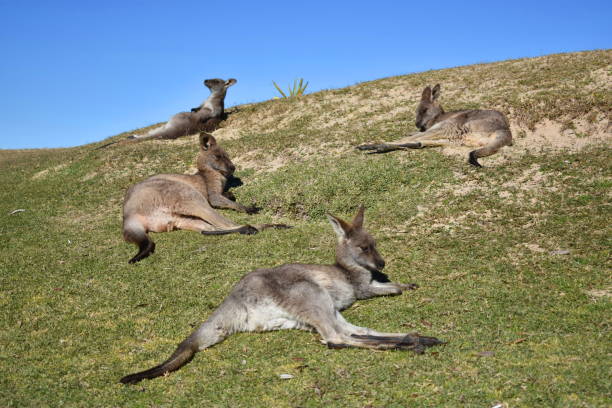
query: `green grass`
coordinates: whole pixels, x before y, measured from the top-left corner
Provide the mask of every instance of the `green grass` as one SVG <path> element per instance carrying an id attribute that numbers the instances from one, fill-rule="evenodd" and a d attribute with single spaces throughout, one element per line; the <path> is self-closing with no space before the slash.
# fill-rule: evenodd
<path id="1" fill-rule="evenodd" d="M 194 163 L 196 139 L 109 146 L 95 151 L 91 145 L 59 150 L 0 151 L 0 370 L 0 405 L 5 407 L 110 406 L 378 407 L 431 406 L 489 407 L 499 402 L 511 407 L 609 407 L 611 392 L 610 298 L 593 291 L 610 291 L 610 193 L 612 174 L 610 149 L 593 147 L 577 152 L 525 155 L 502 166 L 472 169 L 462 160 L 443 156 L 436 149 L 369 156 L 354 152 L 349 146 L 380 134 L 382 139 L 411 123 L 411 118 L 391 116 L 358 128 L 338 126 L 328 133 L 309 124 L 329 95 L 383 95 L 389 82 L 379 80 L 347 88 L 239 108 L 225 127 L 275 114 L 281 123 L 271 131 L 247 130 L 237 139 L 221 142 L 232 157 L 242 157 L 255 151 L 252 163 L 278 156 L 289 158 L 281 168 L 262 171 L 255 165 L 238 167 L 245 186 L 233 190 L 241 203 L 262 205 L 263 213 L 253 216 L 222 211 L 236 222 L 287 222 L 296 228 L 247 236 L 206 237 L 186 231 L 155 235 L 157 253 L 135 265 L 126 264 L 137 249 L 121 240 L 121 203 L 125 188 L 152 173 L 183 172 Z M 400 296 L 360 301 L 343 313 L 350 322 L 384 331 L 416 331 L 449 341 L 420 357 L 403 351 L 326 350 L 316 334 L 296 331 L 236 335 L 196 356 L 192 362 L 172 375 L 130 387 L 117 383 L 121 376 L 158 364 L 218 305 L 241 276 L 252 269 L 290 262 L 332 263 L 335 237 L 324 213 L 350 218 L 360 203 L 366 204 L 366 227 L 377 239 L 390 277 L 397 282 L 418 282 L 420 289 Z M 560 117 L 588 114 L 575 111 L 577 104 L 566 95 L 565 86 L 578 87 L 581 70 L 601 69 L 611 52 L 594 52 L 546 57 L 518 66 L 506 62 L 463 69 L 524 82 L 523 86 L 548 88 Z M 456 80 L 458 68 L 402 77 L 413 85 Z M 548 66 L 574 73 L 568 85 L 557 86 L 539 69 Z M 300 117 L 283 123 L 297 108 L 304 110 Z M 506 102 L 502 93 L 486 97 Z M 281 381 L 278 375 L 292 374 L 295 378 Z M 27 211 L 9 215 L 15 208 Z M 568 255 L 553 254 L 562 248 Z"/>

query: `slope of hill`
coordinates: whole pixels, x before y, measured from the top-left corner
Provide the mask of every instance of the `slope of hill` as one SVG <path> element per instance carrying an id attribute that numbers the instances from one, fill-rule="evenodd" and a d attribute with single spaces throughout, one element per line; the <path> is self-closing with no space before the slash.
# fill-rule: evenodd
<path id="1" fill-rule="evenodd" d="M 232 108 L 230 118 L 214 134 L 233 158 L 244 185 L 233 190 L 239 201 L 264 207 L 261 214 L 250 216 L 223 211 L 231 219 L 244 223 L 283 222 L 296 226 L 289 231 L 267 231 L 254 236 L 205 237 L 184 231 L 156 235 L 157 253 L 136 265 L 126 264 L 136 249 L 121 240 L 121 203 L 126 187 L 156 172 L 189 172 L 193 167 L 198 138 L 98 146 L 125 138 L 126 133 L 92 145 L 56 150 L 0 151 L 0 281 L 1 287 L 0 406 L 481 406 L 607 406 L 610 393 L 610 249 L 612 50 L 557 55 L 456 68 L 381 79 L 344 88 Z M 162 362 L 197 323 L 203 321 L 242 275 L 252 269 L 289 262 L 332 263 L 334 235 L 323 214 L 328 212 L 348 218 L 362 202 L 366 207 L 366 226 L 377 239 L 392 280 L 420 283 L 421 289 L 401 296 L 361 301 L 343 313 L 353 323 L 386 331 L 418 331 L 450 342 L 421 356 L 398 352 L 373 352 L 365 350 L 329 350 L 320 345 L 316 334 L 292 331 L 234 335 L 221 344 L 196 356 L 192 363 L 168 377 L 125 388 L 117 382 L 121 376 Z M 369 141 L 392 140 L 414 130 L 414 110 L 423 86 L 442 83 L 441 104 L 447 109 L 496 108 L 509 114 L 516 145 L 482 162 L 485 169 L 470 168 L 462 149 L 425 150 L 368 156 L 355 151 L 352 146 Z M 293 374 L 292 380 L 280 380 L 279 374 Z"/>

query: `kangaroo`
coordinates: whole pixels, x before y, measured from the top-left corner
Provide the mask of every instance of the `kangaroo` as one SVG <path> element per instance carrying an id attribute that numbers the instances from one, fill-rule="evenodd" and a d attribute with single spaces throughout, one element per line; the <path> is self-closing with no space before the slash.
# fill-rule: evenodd
<path id="1" fill-rule="evenodd" d="M 219 214 L 214 208 L 226 208 L 249 214 L 257 213 L 257 208 L 244 206 L 232 200 L 234 195 L 225 191 L 228 179 L 233 175 L 235 167 L 224 150 L 219 146 L 212 135 L 202 132 L 199 137 L 200 141 L 200 149 L 197 161 L 198 172 L 194 175 L 168 174 L 155 175 L 130 187 L 126 192 L 123 209 L 123 235 L 125 240 L 138 245 L 139 251 L 128 263 L 135 263 L 149 256 L 155 249 L 155 243 L 148 237 L 148 232 L 165 232 L 179 229 L 197 231 L 205 235 L 220 235 L 232 233 L 253 234 L 267 228 L 291 228 L 283 224 L 265 224 L 257 226 L 239 225 Z"/>
<path id="2" fill-rule="evenodd" d="M 423 353 L 426 347 L 444 343 L 436 338 L 421 336 L 416 333 L 381 333 L 368 328 L 353 325 L 344 319 L 340 311 L 352 305 L 356 300 L 387 295 L 400 295 L 404 290 L 417 289 L 417 284 L 403 284 L 390 282 L 382 271 L 386 263 L 376 250 L 376 241 L 363 229 L 364 209 L 362 205 L 351 223 L 329 214 L 329 220 L 337 236 L 336 262 L 332 265 L 287 264 L 269 269 L 257 269 L 244 276 L 234 287 L 229 295 L 205 322 L 181 343 L 176 350 L 165 362 L 151 369 L 123 377 L 120 381 L 125 384 L 134 384 L 144 379 L 151 379 L 179 369 L 192 359 L 193 355 L 220 342 L 232 333 L 289 329 L 316 330 L 321 337 L 321 342 L 331 348 L 357 347 L 375 349 L 390 349 L 411 350 L 417 353 Z"/>
<path id="3" fill-rule="evenodd" d="M 175 139 L 179 137 L 195 133 L 199 131 L 213 131 L 224 116 L 224 101 L 226 94 L 228 88 L 238 81 L 232 78 L 225 81 L 222 79 L 208 79 L 204 81 L 204 85 L 210 89 L 211 93 L 207 99 L 198 107 L 191 109 L 191 112 L 181 112 L 175 115 L 165 124 L 148 132 L 146 135 L 130 135 L 128 139 L 144 140 L 151 139 Z"/>
<path id="4" fill-rule="evenodd" d="M 392 144 L 387 143 L 362 145 L 356 148 L 360 150 L 372 150 L 372 153 L 383 153 L 396 150 L 410 149 L 457 144 L 479 148 L 470 152 L 468 162 L 473 166 L 482 167 L 477 159 L 493 155 L 503 146 L 512 146 L 512 136 L 507 119 L 502 112 L 494 110 L 464 110 L 445 112 L 437 101 L 440 94 L 440 85 L 436 84 L 432 90 L 428 85 L 423 91 L 420 102 L 417 108 L 415 125 L 420 131 L 398 140 Z"/>

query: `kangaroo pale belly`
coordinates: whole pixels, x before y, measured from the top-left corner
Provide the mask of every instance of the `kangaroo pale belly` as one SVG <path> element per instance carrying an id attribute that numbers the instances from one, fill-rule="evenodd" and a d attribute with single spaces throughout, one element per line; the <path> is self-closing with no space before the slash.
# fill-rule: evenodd
<path id="1" fill-rule="evenodd" d="M 485 135 L 481 133 L 474 132 L 470 132 L 462 136 L 461 140 L 461 144 L 465 146 L 472 147 L 481 147 L 486 145 L 494 141 L 495 137 L 494 135 Z"/>
<path id="2" fill-rule="evenodd" d="M 289 329 L 310 329 L 310 326 L 297 320 L 292 316 L 281 308 L 271 303 L 259 305 L 248 312 L 248 317 L 246 323 L 246 331 L 267 331 Z"/>

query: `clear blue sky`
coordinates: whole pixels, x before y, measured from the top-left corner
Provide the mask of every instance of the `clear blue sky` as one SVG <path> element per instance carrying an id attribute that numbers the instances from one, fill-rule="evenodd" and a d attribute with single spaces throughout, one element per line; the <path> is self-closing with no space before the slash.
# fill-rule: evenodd
<path id="1" fill-rule="evenodd" d="M 20 148 L 72 146 L 99 140 L 115 134 L 166 120 L 173 114 L 198 105 L 210 92 L 201 84 L 204 78 L 238 78 L 238 83 L 228 91 L 226 106 L 269 99 L 275 95 L 272 79 L 285 86 L 300 76 L 311 82 L 308 91 L 341 87 L 376 78 L 453 66 L 562 52 L 612 48 L 612 1 L 431 1 L 248 1 L 219 2 L 215 1 L 37 1 L 0 0 L 0 148 Z"/>

